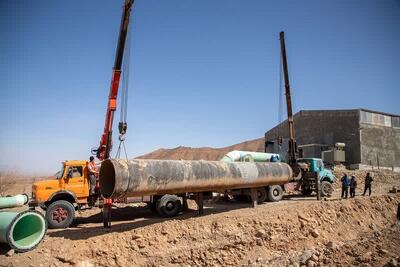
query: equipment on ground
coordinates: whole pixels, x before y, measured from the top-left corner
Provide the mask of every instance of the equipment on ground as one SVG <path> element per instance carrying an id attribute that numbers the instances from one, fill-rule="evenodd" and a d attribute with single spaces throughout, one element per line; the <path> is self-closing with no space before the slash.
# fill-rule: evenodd
<path id="1" fill-rule="evenodd" d="M 22 212 L 0 211 L 0 242 L 8 244 L 13 250 L 20 252 L 25 252 L 33 249 L 42 241 L 47 231 L 47 224 L 42 214 L 37 211 L 28 210 Z M 24 194 L 22 195 L 17 195 L 13 197 L 0 197 L 0 209 L 18 207 L 28 203 L 28 196 Z"/>
<path id="2" fill-rule="evenodd" d="M 344 163 L 346 161 L 345 158 L 345 143 L 336 143 L 332 149 L 325 151 L 322 152 L 322 158 L 325 163 L 332 165 Z"/>

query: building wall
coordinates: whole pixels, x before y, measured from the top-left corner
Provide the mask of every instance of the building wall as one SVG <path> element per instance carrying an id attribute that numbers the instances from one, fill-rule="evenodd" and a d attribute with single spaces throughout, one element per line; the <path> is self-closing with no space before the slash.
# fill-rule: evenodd
<path id="1" fill-rule="evenodd" d="M 373 125 L 369 124 L 361 123 L 361 145 L 362 159 L 361 164 L 368 165 L 384 167 L 391 167 L 400 166 L 400 128 L 388 127 Z"/>
<path id="2" fill-rule="evenodd" d="M 301 111 L 295 114 L 294 119 L 295 132 L 298 145 L 315 144 L 324 144 L 330 146 L 334 146 L 335 143 L 342 142 L 346 144 L 345 153 L 346 151 L 346 163 L 350 164 L 361 163 L 360 135 L 359 124 L 359 110 L 325 110 L 317 111 Z M 275 141 L 279 135 L 288 138 L 287 120 L 272 129 L 265 134 L 266 141 Z"/>

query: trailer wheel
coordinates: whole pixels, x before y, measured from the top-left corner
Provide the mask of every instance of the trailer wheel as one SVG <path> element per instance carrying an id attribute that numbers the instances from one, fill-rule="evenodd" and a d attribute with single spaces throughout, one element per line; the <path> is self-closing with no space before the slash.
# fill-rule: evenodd
<path id="1" fill-rule="evenodd" d="M 333 191 L 333 187 L 331 183 L 328 181 L 322 181 L 321 184 L 321 196 L 324 197 L 328 196 L 329 197 L 331 196 Z"/>
<path id="2" fill-rule="evenodd" d="M 180 198 L 175 195 L 163 195 L 157 202 L 156 208 L 159 215 L 163 217 L 172 217 L 177 215 L 182 209 L 182 204 Z"/>
<path id="3" fill-rule="evenodd" d="M 277 202 L 281 200 L 283 196 L 283 190 L 281 186 L 279 185 L 271 185 L 273 186 L 269 186 L 268 189 L 267 195 L 269 203 L 270 202 Z"/>
<path id="4" fill-rule="evenodd" d="M 73 205 L 69 202 L 64 200 L 58 200 L 49 205 L 46 211 L 46 215 L 45 215 L 49 228 L 54 228 L 52 229 L 61 228 L 65 228 L 70 226 L 73 221 L 75 217 L 75 209 Z"/>
<path id="5" fill-rule="evenodd" d="M 261 188 L 257 188 L 257 201 L 259 204 L 264 202 L 267 201 L 268 197 L 266 188 L 262 187 Z"/>

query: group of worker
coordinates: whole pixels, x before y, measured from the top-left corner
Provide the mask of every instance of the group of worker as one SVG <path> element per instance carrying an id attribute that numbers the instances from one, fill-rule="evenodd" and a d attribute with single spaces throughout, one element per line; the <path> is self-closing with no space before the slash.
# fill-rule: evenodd
<path id="1" fill-rule="evenodd" d="M 341 177 L 342 189 L 341 198 L 348 198 L 348 197 L 350 191 L 350 197 L 353 198 L 355 197 L 355 194 L 357 186 L 357 179 L 353 174 L 350 178 L 346 172 L 342 178 Z M 370 196 L 372 192 L 371 188 L 373 179 L 369 172 L 368 172 L 365 178 L 365 185 L 363 195 L 364 197 L 368 189 L 369 196 Z"/>

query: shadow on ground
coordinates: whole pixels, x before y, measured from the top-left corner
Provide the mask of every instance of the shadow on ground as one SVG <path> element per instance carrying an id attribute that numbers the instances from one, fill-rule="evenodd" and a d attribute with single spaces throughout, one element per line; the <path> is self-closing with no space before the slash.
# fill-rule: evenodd
<path id="1" fill-rule="evenodd" d="M 48 236 L 53 237 L 61 237 L 73 240 L 81 240 L 96 236 L 102 235 L 114 232 L 124 232 L 154 224 L 163 222 L 167 220 L 184 220 L 199 216 L 197 210 L 189 209 L 176 217 L 170 218 L 161 218 L 146 207 L 136 207 L 129 206 L 121 208 L 113 208 L 112 213 L 112 227 L 107 229 L 103 227 L 102 218 L 102 214 L 99 209 L 99 213 L 83 218 L 77 218 L 75 224 L 71 227 L 67 229 L 55 230 L 48 231 Z M 204 214 L 201 216 L 206 216 L 211 214 L 224 212 L 236 209 L 246 208 L 250 208 L 250 203 L 240 202 L 231 203 L 229 202 L 222 202 L 220 203 L 208 203 L 204 208 Z M 91 226 L 88 224 L 96 224 L 96 226 Z"/>

